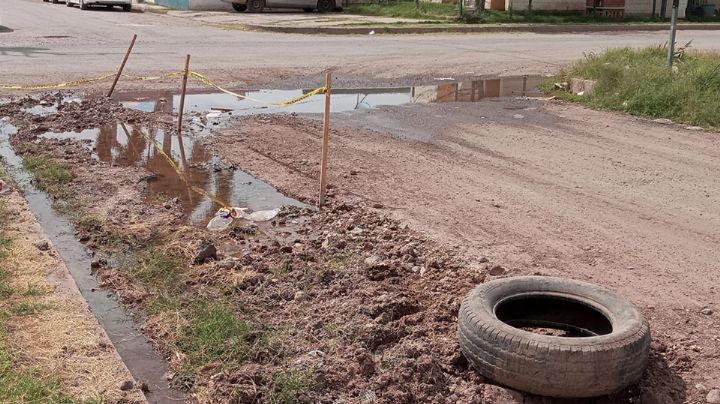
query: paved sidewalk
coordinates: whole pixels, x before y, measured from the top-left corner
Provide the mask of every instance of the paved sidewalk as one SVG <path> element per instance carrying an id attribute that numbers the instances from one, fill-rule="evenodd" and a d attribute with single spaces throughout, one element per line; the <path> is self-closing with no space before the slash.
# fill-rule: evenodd
<path id="1" fill-rule="evenodd" d="M 668 29 L 670 23 L 564 24 L 481 24 L 425 23 L 421 20 L 405 18 L 379 17 L 350 14 L 342 12 L 322 14 L 291 11 L 276 11 L 261 13 L 244 13 L 217 11 L 188 11 L 172 10 L 146 3 L 140 3 L 135 6 L 146 11 L 164 13 L 170 16 L 187 19 L 227 29 L 305 34 L 359 34 L 363 35 L 385 33 L 398 34 L 445 33 L 531 32 L 539 33 L 606 32 L 637 31 L 663 31 Z M 679 30 L 720 30 L 720 23 L 693 23 L 683 22 L 678 25 Z"/>

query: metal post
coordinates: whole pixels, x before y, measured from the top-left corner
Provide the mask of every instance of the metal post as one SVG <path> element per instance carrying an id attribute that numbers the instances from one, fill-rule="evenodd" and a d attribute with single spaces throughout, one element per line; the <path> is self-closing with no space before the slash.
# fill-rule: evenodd
<path id="1" fill-rule="evenodd" d="M 133 48 L 135 42 L 138 34 L 134 34 L 128 49 L 123 60 L 121 64 L 118 72 L 109 91 L 108 96 L 109 97 L 111 97 L 118 81 L 123 71 L 125 65 Z"/>
<path id="2" fill-rule="evenodd" d="M 178 120 L 178 133 L 182 133 L 182 121 L 184 106 L 186 87 L 188 76 L 190 57 L 189 53 L 186 57 L 185 67 L 183 76 L 182 91 L 180 100 Z"/>
<path id="3" fill-rule="evenodd" d="M 667 61 L 667 65 L 670 69 L 673 64 L 674 53 L 674 49 L 676 34 L 677 27 L 678 7 L 679 0 L 673 0 L 672 14 L 671 21 L 671 26 L 668 45 Z"/>
<path id="4" fill-rule="evenodd" d="M 325 202 L 325 197 L 327 178 L 328 151 L 329 143 L 330 106 L 332 78 L 332 73 L 328 71 L 325 77 L 325 107 L 323 125 L 322 154 L 321 157 L 320 185 L 319 206 L 323 206 Z"/>

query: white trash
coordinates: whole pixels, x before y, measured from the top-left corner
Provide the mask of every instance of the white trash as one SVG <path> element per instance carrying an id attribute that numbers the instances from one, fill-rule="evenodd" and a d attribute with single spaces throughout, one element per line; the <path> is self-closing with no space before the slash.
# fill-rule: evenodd
<path id="1" fill-rule="evenodd" d="M 268 221 L 272 219 L 278 215 L 280 211 L 280 208 L 276 208 L 271 210 L 256 211 L 249 214 L 245 213 L 244 210 L 240 212 L 241 217 L 247 220 L 250 220 L 255 222 L 259 222 Z"/>

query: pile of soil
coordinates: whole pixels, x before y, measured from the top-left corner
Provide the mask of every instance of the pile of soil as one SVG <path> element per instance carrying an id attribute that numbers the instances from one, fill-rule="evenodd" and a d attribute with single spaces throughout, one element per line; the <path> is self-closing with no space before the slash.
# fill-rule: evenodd
<path id="1" fill-rule="evenodd" d="M 175 250 L 188 269 L 182 276 L 182 297 L 199 296 L 231 302 L 238 316 L 277 332 L 281 341 L 263 353 L 257 353 L 239 364 L 208 362 L 188 379 L 171 381 L 190 390 L 193 397 L 202 402 L 245 402 L 268 401 L 276 388 L 273 377 L 280 372 L 296 369 L 312 376 L 297 398 L 303 402 L 445 402 L 450 403 L 495 402 L 508 391 L 490 385 L 469 366 L 459 349 L 456 337 L 459 302 L 472 287 L 493 275 L 505 275 L 504 271 L 490 272 L 501 264 L 468 260 L 456 246 L 442 245 L 388 217 L 384 206 L 331 192 L 328 205 L 319 211 L 309 208 L 286 208 L 271 222 L 259 224 L 237 221 L 225 231 L 210 232 L 201 226 L 189 226 L 173 207 L 174 201 L 147 194 L 146 180 L 150 172 L 138 167 L 116 167 L 90 158 L 91 152 L 77 142 L 43 139 L 36 136 L 44 130 L 61 131 L 92 127 L 115 120 L 164 125 L 151 114 L 127 110 L 107 99 L 65 105 L 56 116 L 40 117 L 20 112 L 21 101 L 0 107 L 0 115 L 7 115 L 19 130 L 12 140 L 17 150 L 27 153 L 40 153 L 62 162 L 74 174 L 69 186 L 77 197 L 69 202 L 78 215 L 94 216 L 99 222 L 78 232 L 78 237 L 107 258 L 94 269 L 105 286 L 115 290 L 122 302 L 142 313 L 154 294 L 114 262 L 134 246 L 174 237 Z M 178 370 L 185 364 L 182 353 L 163 319 L 148 313 L 143 331 Z M 668 361 L 681 361 L 674 347 L 657 348 L 643 386 L 668 377 Z M 646 388 L 634 386 L 612 397 L 599 398 L 596 402 L 635 402 Z M 214 252 L 197 260 L 196 253 L 212 244 Z M 132 241 L 117 243 L 116 234 L 132 235 Z M 543 398 L 519 396 L 527 402 L 546 402 Z M 669 391 L 666 395 L 678 398 L 685 393 Z M 22 147 L 35 142 L 48 147 Z"/>

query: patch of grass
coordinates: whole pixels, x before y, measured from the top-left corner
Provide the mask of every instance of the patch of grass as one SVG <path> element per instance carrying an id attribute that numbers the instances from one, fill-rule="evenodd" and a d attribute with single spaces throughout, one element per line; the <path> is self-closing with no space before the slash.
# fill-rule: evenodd
<path id="1" fill-rule="evenodd" d="M 6 298 L 12 295 L 13 291 L 14 291 L 12 287 L 8 281 L 10 275 L 8 271 L 0 267 L 0 297 Z"/>
<path id="2" fill-rule="evenodd" d="M 100 220 L 93 216 L 87 215 L 81 217 L 75 221 L 75 225 L 78 230 L 88 232 L 96 231 L 102 228 L 102 224 Z"/>
<path id="3" fill-rule="evenodd" d="M 251 326 L 240 319 L 229 304 L 222 302 L 213 302 L 200 298 L 191 303 L 189 310 L 190 324 L 178 345 L 187 356 L 187 367 L 195 369 L 215 360 L 220 360 L 227 366 L 240 365 L 246 358 L 250 348 Z"/>
<path id="4" fill-rule="evenodd" d="M 38 155 L 28 155 L 23 158 L 23 167 L 33 175 L 39 187 L 45 191 L 54 198 L 59 199 L 67 197 L 70 191 L 66 184 L 73 178 L 71 174 L 66 167 L 44 156 Z"/>
<path id="5" fill-rule="evenodd" d="M 9 310 L 12 315 L 27 315 L 34 314 L 38 312 L 49 308 L 49 305 L 35 302 L 31 303 L 24 302 L 18 304 L 14 306 Z"/>
<path id="6" fill-rule="evenodd" d="M 600 54 L 591 54 L 563 71 L 554 81 L 568 81 L 573 78 L 595 79 L 596 84 L 592 92 L 581 97 L 573 96 L 566 92 L 557 91 L 556 95 L 563 98 L 575 100 L 592 107 L 623 111 L 630 114 L 658 118 L 668 118 L 677 122 L 707 127 L 720 127 L 720 68 L 720 53 L 714 53 L 687 51 L 680 52 L 672 69 L 666 68 L 666 47 L 659 46 L 642 49 L 621 48 L 608 50 Z"/>
<path id="7" fill-rule="evenodd" d="M 288 404 L 300 402 L 300 394 L 311 389 L 313 385 L 313 372 L 310 370 L 287 370 L 273 375 L 273 382 L 269 394 L 268 401 L 273 404 Z"/>
<path id="8" fill-rule="evenodd" d="M 391 1 L 381 4 L 359 4 L 349 5 L 344 8 L 347 13 L 352 14 L 401 18 L 424 19 L 428 22 L 436 22 L 440 21 L 470 24 L 528 23 L 542 23 L 557 24 L 580 23 L 629 23 L 661 21 L 657 19 L 642 17 L 628 17 L 620 19 L 608 17 L 587 15 L 583 12 L 573 11 L 534 11 L 530 13 L 526 11 L 518 11 L 484 10 L 482 14 L 473 12 L 467 12 L 460 18 L 457 5 L 437 3 L 421 2 L 417 6 L 414 1 Z"/>
<path id="9" fill-rule="evenodd" d="M 21 292 L 22 295 L 27 297 L 30 296 L 38 296 L 42 294 L 44 292 L 37 286 L 32 284 L 28 284 L 25 289 Z"/>
<path id="10" fill-rule="evenodd" d="M 485 10 L 482 14 L 476 13 L 469 13 L 462 16 L 458 21 L 469 24 L 479 24 L 483 23 L 492 24 L 515 23 L 533 23 L 556 24 L 591 24 L 602 23 L 611 24 L 656 22 L 661 20 L 648 17 L 635 17 L 615 18 L 599 16 L 593 16 L 584 12 L 570 11 L 533 11 L 531 14 L 526 11 L 517 11 Z"/>
<path id="11" fill-rule="evenodd" d="M 36 369 L 19 370 L 15 366 L 15 357 L 7 345 L 4 326 L 7 317 L 3 314 L 0 318 L 0 402 L 5 403 L 48 403 L 69 404 L 78 402 L 71 397 L 62 392 L 59 379 L 40 374 Z"/>
<path id="12" fill-rule="evenodd" d="M 420 2 L 417 8 L 414 1 L 397 1 L 384 4 L 355 4 L 346 6 L 344 9 L 348 14 L 353 14 L 390 17 L 399 18 L 408 18 L 434 20 L 444 20 L 451 21 L 458 15 L 457 6 L 450 4 Z"/>
<path id="13" fill-rule="evenodd" d="M 166 252 L 158 248 L 152 248 L 142 253 L 138 259 L 126 262 L 123 266 L 127 269 L 147 288 L 161 294 L 171 294 L 178 288 L 180 275 L 185 268 L 183 262 L 177 257 L 172 256 Z"/>

